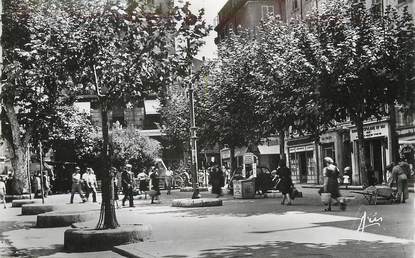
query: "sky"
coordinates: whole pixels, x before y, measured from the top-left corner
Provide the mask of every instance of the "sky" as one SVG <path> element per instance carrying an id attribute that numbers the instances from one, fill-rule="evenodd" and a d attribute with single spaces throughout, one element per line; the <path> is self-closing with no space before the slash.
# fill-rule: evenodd
<path id="1" fill-rule="evenodd" d="M 191 9 L 194 13 L 201 8 L 205 8 L 205 17 L 207 24 L 214 26 L 214 21 L 219 11 L 224 5 L 228 0 L 188 0 L 191 4 Z M 216 55 L 217 49 L 214 40 L 217 35 L 216 31 L 212 30 L 209 36 L 205 39 L 206 43 L 200 51 L 197 58 L 200 59 L 204 56 L 208 59 L 213 59 Z"/>

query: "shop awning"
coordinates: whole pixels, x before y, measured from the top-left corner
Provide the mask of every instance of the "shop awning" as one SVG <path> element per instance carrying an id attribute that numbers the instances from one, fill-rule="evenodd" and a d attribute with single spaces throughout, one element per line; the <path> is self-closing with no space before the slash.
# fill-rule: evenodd
<path id="1" fill-rule="evenodd" d="M 411 145 L 411 144 L 415 145 L 415 136 L 410 136 L 412 137 L 404 137 L 399 139 L 399 144 L 407 144 Z"/>
<path id="2" fill-rule="evenodd" d="M 239 147 L 235 148 L 235 157 L 239 156 L 243 156 L 247 151 L 248 147 L 242 147 L 238 148 Z"/>
<path id="3" fill-rule="evenodd" d="M 272 146 L 264 145 L 258 145 L 258 149 L 261 155 L 269 155 L 280 154 L 280 149 L 279 151 L 280 146 L 278 145 L 270 145 Z"/>
<path id="4" fill-rule="evenodd" d="M 160 106 L 160 101 L 157 99 L 153 99 L 155 100 L 145 100 L 144 102 L 145 114 L 148 115 L 157 115 L 159 114 Z"/>

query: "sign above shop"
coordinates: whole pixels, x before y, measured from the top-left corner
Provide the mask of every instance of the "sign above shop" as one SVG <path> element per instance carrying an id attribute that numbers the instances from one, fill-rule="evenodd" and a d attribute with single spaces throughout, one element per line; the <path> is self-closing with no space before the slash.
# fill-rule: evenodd
<path id="1" fill-rule="evenodd" d="M 365 125 L 363 129 L 364 137 L 365 138 L 385 137 L 388 137 L 389 132 L 389 128 L 387 123 L 376 123 L 378 124 Z M 351 129 L 350 133 L 350 137 L 353 141 L 358 139 L 357 128 L 355 127 Z"/>
<path id="2" fill-rule="evenodd" d="M 300 152 L 310 151 L 314 151 L 314 146 L 312 145 L 309 145 L 305 146 L 293 147 L 289 148 L 289 152 L 291 153 Z"/>
<path id="3" fill-rule="evenodd" d="M 220 152 L 222 160 L 223 159 L 230 159 L 231 153 L 230 149 L 222 149 Z"/>
<path id="4" fill-rule="evenodd" d="M 321 135 L 320 138 L 320 143 L 331 143 L 335 141 L 335 136 L 332 134 L 323 134 L 325 135 Z"/>
<path id="5" fill-rule="evenodd" d="M 255 162 L 255 157 L 254 159 L 255 155 L 252 153 L 246 153 L 244 156 L 244 164 L 254 164 Z"/>

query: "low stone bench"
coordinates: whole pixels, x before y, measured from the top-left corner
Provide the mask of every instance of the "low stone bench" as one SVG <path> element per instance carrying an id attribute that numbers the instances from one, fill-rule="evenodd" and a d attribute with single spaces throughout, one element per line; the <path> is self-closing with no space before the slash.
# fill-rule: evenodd
<path id="1" fill-rule="evenodd" d="M 205 198 L 201 198 L 199 199 L 176 199 L 172 201 L 172 207 L 205 207 L 218 206 L 222 206 L 223 204 L 222 200 L 221 199 Z"/>
<path id="2" fill-rule="evenodd" d="M 36 215 L 48 212 L 55 211 L 63 207 L 63 205 L 56 205 L 38 204 L 26 204 L 22 205 L 22 215 Z"/>
<path id="3" fill-rule="evenodd" d="M 63 212 L 50 212 L 43 214 L 38 215 L 37 218 L 36 226 L 41 228 L 62 227 L 70 226 L 74 223 L 83 222 L 96 219 L 98 222 L 99 213 L 95 212 L 74 212 L 67 211 Z"/>
<path id="4" fill-rule="evenodd" d="M 30 199 L 32 197 L 29 194 L 15 195 L 7 195 L 6 193 L 5 198 L 6 202 L 13 202 L 11 201 L 15 200 Z M 32 196 L 33 199 L 33 194 Z"/>
<path id="5" fill-rule="evenodd" d="M 141 242 L 151 237 L 151 227 L 147 225 L 137 224 L 132 225 L 122 225 L 115 229 L 110 229 L 98 230 L 91 228 L 74 228 L 66 230 L 64 234 L 64 248 L 66 251 L 73 252 L 98 251 L 110 250 L 115 246 L 138 242 Z"/>
<path id="6" fill-rule="evenodd" d="M 21 199 L 19 200 L 13 200 L 12 203 L 12 207 L 22 207 L 22 205 L 29 204 L 34 204 L 40 201 L 33 199 Z"/>

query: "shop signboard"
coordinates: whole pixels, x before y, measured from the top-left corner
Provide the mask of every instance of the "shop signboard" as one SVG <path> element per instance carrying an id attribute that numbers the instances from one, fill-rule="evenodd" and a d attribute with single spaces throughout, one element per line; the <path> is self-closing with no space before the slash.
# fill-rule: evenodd
<path id="1" fill-rule="evenodd" d="M 388 137 L 389 130 L 388 125 L 387 123 L 379 123 L 375 124 L 365 125 L 363 129 L 364 137 L 365 138 L 385 137 Z M 350 137 L 353 141 L 358 139 L 357 128 L 355 127 L 351 129 L 350 133 Z"/>
<path id="2" fill-rule="evenodd" d="M 242 182 L 238 180 L 234 180 L 233 183 L 233 192 L 234 198 L 242 198 Z"/>
<path id="3" fill-rule="evenodd" d="M 306 146 L 302 146 L 289 148 L 289 153 L 302 152 L 308 151 L 312 151 L 314 150 L 314 146 L 313 145 L 310 145 Z"/>
<path id="4" fill-rule="evenodd" d="M 335 136 L 334 136 L 331 134 L 325 134 L 321 136 L 320 137 L 320 143 L 331 143 L 335 141 Z"/>
<path id="5" fill-rule="evenodd" d="M 224 159 L 230 159 L 231 153 L 230 149 L 224 149 L 220 151 L 221 155 L 221 158 Z"/>
<path id="6" fill-rule="evenodd" d="M 252 153 L 246 153 L 244 156 L 244 164 L 254 164 L 255 162 L 255 157 L 254 159 L 255 155 Z"/>
<path id="7" fill-rule="evenodd" d="M 306 151 L 313 151 L 314 150 L 314 146 L 310 145 L 308 146 L 306 146 Z"/>

